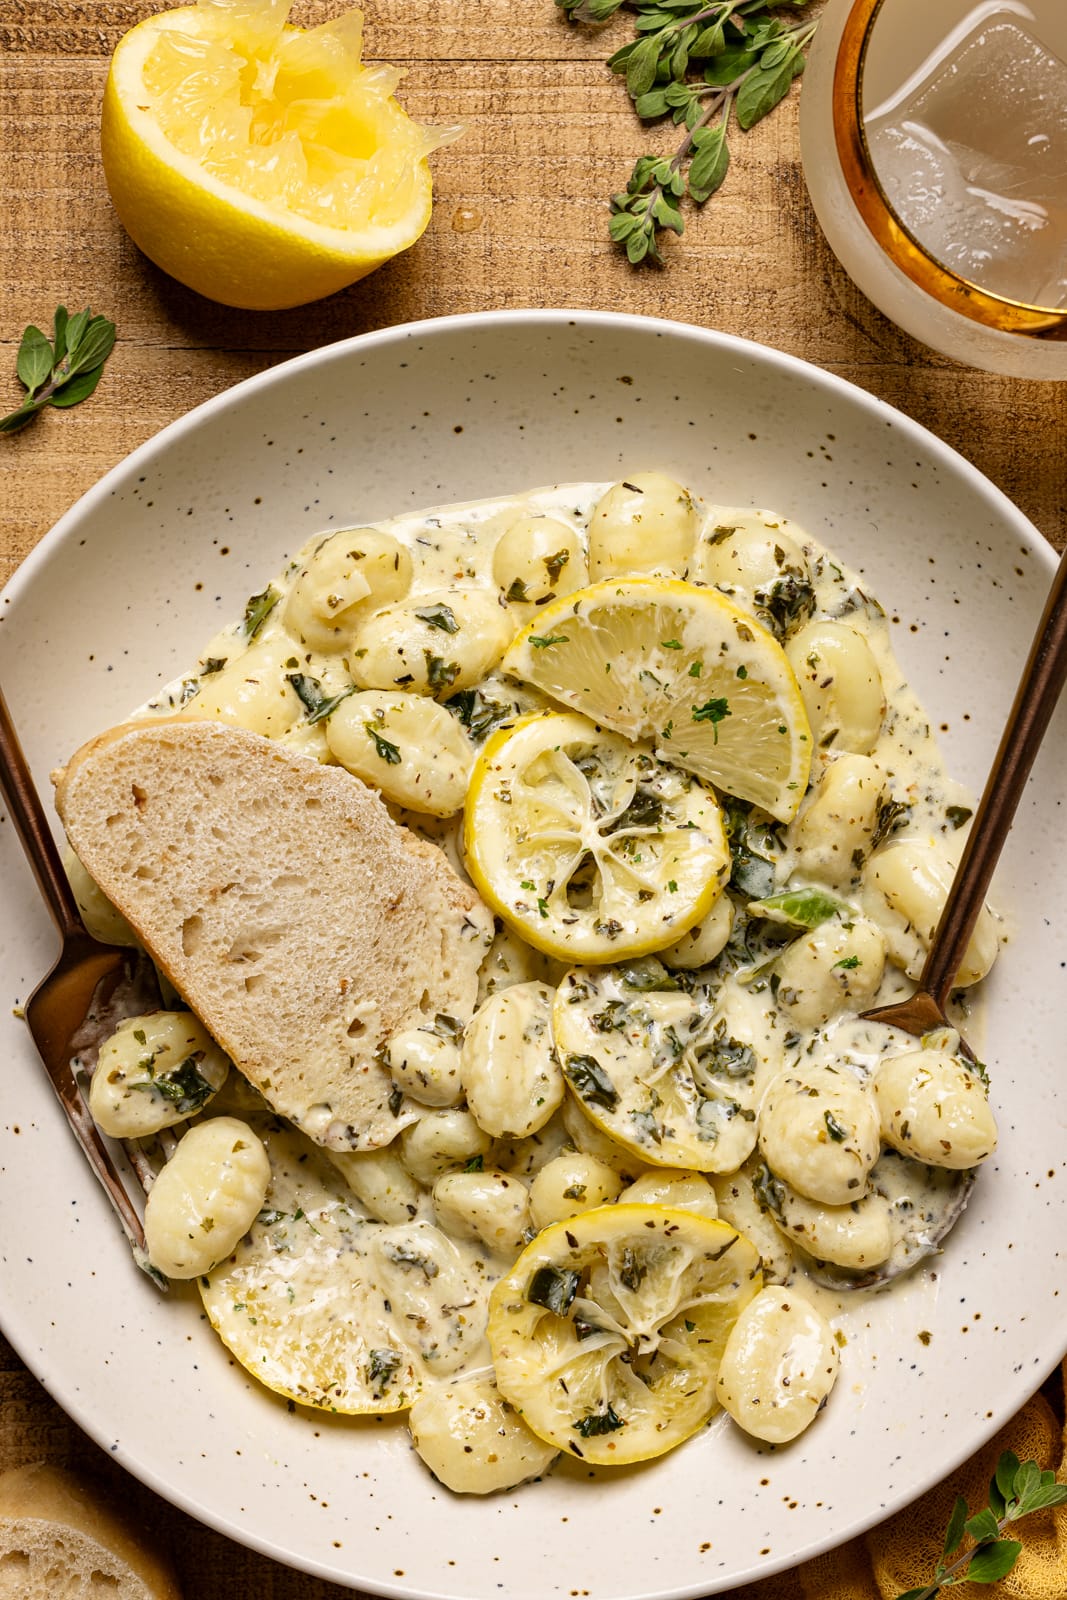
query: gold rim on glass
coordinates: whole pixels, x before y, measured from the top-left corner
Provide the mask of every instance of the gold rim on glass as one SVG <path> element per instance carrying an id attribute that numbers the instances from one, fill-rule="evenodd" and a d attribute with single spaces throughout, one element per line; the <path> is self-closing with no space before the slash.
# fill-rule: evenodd
<path id="1" fill-rule="evenodd" d="M 1037 306 L 997 295 L 955 273 L 931 255 L 898 216 L 878 178 L 863 126 L 862 81 L 873 30 L 885 0 L 855 0 L 845 25 L 835 64 L 832 103 L 832 115 L 837 153 L 851 197 L 867 227 L 887 255 L 908 278 L 944 306 L 979 323 L 1007 333 L 1049 340 L 1067 340 L 1067 310 Z"/>

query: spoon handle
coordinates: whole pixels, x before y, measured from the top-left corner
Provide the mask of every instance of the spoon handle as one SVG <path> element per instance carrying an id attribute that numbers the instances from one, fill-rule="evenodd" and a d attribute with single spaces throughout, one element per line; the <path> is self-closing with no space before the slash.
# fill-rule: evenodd
<path id="1" fill-rule="evenodd" d="M 10 814 L 47 904 L 63 938 L 85 934 L 79 911 L 46 816 L 0 688 L 0 787 L 8 806 Z"/>
<path id="2" fill-rule="evenodd" d="M 1062 557 L 968 839 L 918 984 L 943 1008 L 963 959 L 1035 758 L 1067 678 L 1067 553 Z"/>

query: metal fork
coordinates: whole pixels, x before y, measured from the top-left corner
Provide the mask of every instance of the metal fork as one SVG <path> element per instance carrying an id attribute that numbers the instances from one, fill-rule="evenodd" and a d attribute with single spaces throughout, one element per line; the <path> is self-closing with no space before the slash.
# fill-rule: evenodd
<path id="1" fill-rule="evenodd" d="M 63 942 L 59 960 L 26 1002 L 25 1014 L 32 1037 L 73 1132 L 116 1213 L 130 1243 L 135 1260 L 161 1289 L 168 1283 L 149 1265 L 141 1214 L 110 1145 L 98 1129 L 83 1098 L 72 1061 L 78 1052 L 78 1036 L 89 1018 L 104 1012 L 118 993 L 127 988 L 145 1000 L 144 1009 L 156 1009 L 160 1002 L 148 962 L 141 951 L 104 944 L 87 933 L 6 704 L 0 689 L 0 787 L 22 845 Z M 138 1146 L 125 1145 L 130 1171 L 146 1195 L 151 1185 L 154 1170 Z"/>
<path id="2" fill-rule="evenodd" d="M 909 998 L 864 1013 L 865 1019 L 886 1023 L 918 1036 L 951 1023 L 945 1013 L 950 993 L 961 965 L 1036 756 L 1067 679 L 1067 551 L 1057 570 L 971 830 L 914 993 Z M 961 1049 L 973 1061 L 971 1048 L 961 1038 Z"/>

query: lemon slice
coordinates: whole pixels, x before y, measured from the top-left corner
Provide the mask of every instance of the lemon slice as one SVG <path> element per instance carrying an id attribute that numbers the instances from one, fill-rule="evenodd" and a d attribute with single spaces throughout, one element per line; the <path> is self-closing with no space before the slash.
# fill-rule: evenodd
<path id="1" fill-rule="evenodd" d="M 490 739 L 474 767 L 465 812 L 465 849 L 469 873 L 482 896 L 504 920 L 534 947 L 565 960 L 616 961 L 669 945 L 708 913 L 730 872 L 730 856 L 720 810 L 713 794 L 690 775 L 657 759 L 648 746 L 634 745 L 575 713 L 528 717 Z"/>
<path id="2" fill-rule="evenodd" d="M 503 660 L 502 670 L 627 737 L 652 741 L 657 754 L 733 795 L 760 805 L 781 822 L 793 819 L 805 791 L 811 763 L 811 735 L 797 681 L 780 644 L 755 619 L 716 590 L 663 578 L 628 578 L 603 582 L 547 604 L 513 642 Z"/>
<path id="3" fill-rule="evenodd" d="M 416 241 L 429 221 L 432 189 L 426 154 L 455 130 L 424 130 L 409 119 L 391 96 L 400 74 L 388 68 L 362 65 L 362 16 L 357 10 L 306 32 L 285 25 L 287 5 L 264 0 L 206 0 L 146 18 L 121 39 L 113 57 L 104 100 L 101 135 L 105 175 L 117 213 L 136 244 L 162 269 L 207 297 L 242 308 L 275 309 L 309 302 L 347 286 Z"/>
<path id="4" fill-rule="evenodd" d="M 732 1173 L 748 1158 L 756 1143 L 758 1106 L 774 1064 L 765 1053 L 767 1031 L 757 1014 L 734 1007 L 728 1019 L 716 1003 L 716 979 L 703 984 L 688 972 L 670 972 L 653 959 L 607 969 L 577 968 L 567 974 L 558 988 L 553 1009 L 553 1036 L 566 1081 L 587 1116 L 611 1138 L 652 1165 Z"/>
<path id="5" fill-rule="evenodd" d="M 623 1203 L 594 1209 L 545 1229 L 524 1251 L 490 1296 L 489 1336 L 499 1391 L 519 1411 L 528 1427 L 545 1440 L 592 1464 L 626 1464 L 661 1455 L 694 1433 L 716 1409 L 715 1385 L 723 1349 L 737 1316 L 762 1286 L 760 1255 L 747 1239 L 728 1225 L 680 1209 Z"/>
<path id="6" fill-rule="evenodd" d="M 271 1183 L 262 1212 L 233 1254 L 198 1282 L 208 1319 L 232 1354 L 260 1383 L 300 1403 L 340 1414 L 386 1413 L 406 1410 L 429 1382 L 487 1359 L 484 1330 L 491 1269 L 472 1246 L 465 1251 L 429 1222 L 387 1225 L 370 1220 L 340 1177 L 306 1138 L 266 1118 L 261 1129 L 271 1165 Z"/>

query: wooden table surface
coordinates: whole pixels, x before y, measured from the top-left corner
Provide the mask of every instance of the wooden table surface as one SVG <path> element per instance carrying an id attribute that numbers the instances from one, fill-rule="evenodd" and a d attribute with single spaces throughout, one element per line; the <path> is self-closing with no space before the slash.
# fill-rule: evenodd
<path id="1" fill-rule="evenodd" d="M 734 146 L 727 187 L 690 224 L 664 270 L 633 271 L 607 241 L 605 198 L 624 184 L 634 158 L 646 148 L 669 148 L 674 131 L 643 132 L 603 58 L 629 34 L 621 17 L 605 33 L 567 27 L 550 0 L 366 0 L 367 54 L 407 68 L 400 99 L 420 120 L 465 123 L 465 137 L 435 157 L 436 208 L 419 246 L 360 284 L 322 303 L 280 314 L 241 313 L 210 304 L 165 278 L 128 241 L 111 209 L 98 158 L 99 105 L 108 55 L 123 32 L 155 6 L 142 0 L 5 0 L 0 30 L 0 410 L 18 403 L 14 356 L 23 325 L 48 322 L 57 302 L 104 312 L 118 324 L 119 342 L 95 397 L 72 411 L 49 411 L 22 434 L 0 440 L 0 584 L 69 505 L 119 459 L 175 417 L 239 380 L 298 352 L 350 335 L 413 319 L 490 308 L 571 307 L 625 310 L 687 321 L 771 344 L 855 382 L 923 423 L 983 470 L 1061 548 L 1067 539 L 1067 385 L 1029 384 L 962 370 L 897 332 L 853 287 L 823 242 L 800 171 L 795 97 Z M 324 1600 L 350 1591 L 296 1574 L 207 1531 L 128 1480 L 63 1415 L 0 1339 L 0 1469 L 45 1455 L 117 1480 L 173 1549 L 188 1600 Z M 343 9 L 335 0 L 298 7 L 294 20 L 313 23 Z"/>

